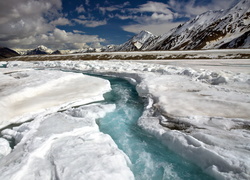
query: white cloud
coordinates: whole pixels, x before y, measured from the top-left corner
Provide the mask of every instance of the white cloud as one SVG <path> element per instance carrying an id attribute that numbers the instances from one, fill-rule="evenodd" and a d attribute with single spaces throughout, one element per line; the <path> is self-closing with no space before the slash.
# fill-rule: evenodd
<path id="1" fill-rule="evenodd" d="M 147 3 L 138 6 L 138 8 L 131 8 L 127 10 L 130 12 L 130 15 L 122 15 L 116 14 L 115 17 L 125 20 L 128 19 L 132 19 L 136 22 L 135 23 L 130 25 L 124 26 L 122 27 L 124 31 L 132 32 L 134 33 L 138 33 L 142 30 L 147 30 L 157 35 L 160 35 L 167 32 L 171 29 L 179 25 L 181 23 L 176 23 L 172 21 L 179 15 L 169 9 L 169 5 L 159 2 L 148 1 Z"/>
<path id="2" fill-rule="evenodd" d="M 61 0 L 44 0 L 40 1 L 34 0 L 8 0 L 8 2 L 4 1 L 0 1 L 0 46 L 4 46 L 12 48 L 21 48 L 25 49 L 34 48 L 38 45 L 42 44 L 50 48 L 59 49 L 78 48 L 83 45 L 87 43 L 98 42 L 103 42 L 106 40 L 100 38 L 96 35 L 83 35 L 79 32 L 75 33 L 67 32 L 56 28 L 57 25 L 70 25 L 70 21 L 66 18 L 62 17 L 61 11 L 62 7 L 62 3 Z M 88 24 L 93 26 L 94 22 L 93 24 Z"/>
<path id="3" fill-rule="evenodd" d="M 151 17 L 153 20 L 157 20 L 164 21 L 173 20 L 174 17 L 173 14 L 163 14 L 153 13 Z"/>
<path id="4" fill-rule="evenodd" d="M 87 19 L 85 15 L 81 15 L 77 17 L 80 19 Z"/>
<path id="5" fill-rule="evenodd" d="M 76 8 L 76 11 L 79 13 L 86 12 L 84 7 L 82 6 L 84 5 L 80 5 L 80 6 Z"/>
<path id="6" fill-rule="evenodd" d="M 74 33 L 79 34 L 85 34 L 85 32 L 83 31 L 77 30 L 73 30 Z"/>
<path id="7" fill-rule="evenodd" d="M 105 20 L 100 21 L 92 20 L 85 20 L 75 19 L 73 20 L 79 24 L 81 24 L 85 26 L 86 27 L 93 27 L 91 28 L 101 26 L 103 25 L 106 25 L 107 23 L 107 21 Z"/>
<path id="8" fill-rule="evenodd" d="M 69 42 L 80 43 L 85 43 L 98 42 L 102 42 L 106 40 L 98 38 L 98 36 L 92 35 L 84 35 L 76 34 L 69 32 L 64 31 L 66 30 L 61 30 L 57 28 L 53 31 L 53 37 L 54 37 L 56 42 L 60 42 L 60 43 L 64 42 L 65 43 Z"/>
<path id="9" fill-rule="evenodd" d="M 122 20 L 132 19 L 136 19 L 136 16 L 130 15 L 124 15 L 116 14 L 114 17 L 116 17 Z M 113 18 L 112 16 L 110 16 L 108 17 Z"/>
<path id="10" fill-rule="evenodd" d="M 49 23 L 56 26 L 59 25 L 59 26 L 62 25 L 71 25 L 71 23 L 67 18 L 59 17 L 59 18 Z"/>
<path id="11" fill-rule="evenodd" d="M 167 23 L 157 24 L 136 24 L 132 25 L 122 26 L 122 28 L 124 31 L 131 32 L 137 34 L 141 31 L 144 30 L 146 30 L 156 35 L 161 35 L 166 33 L 172 29 L 178 26 L 181 23 L 168 22 Z"/>
<path id="12" fill-rule="evenodd" d="M 187 17 L 191 17 L 191 18 L 195 16 L 210 10 L 214 10 L 227 9 L 231 7 L 234 3 L 238 1 L 239 0 L 213 0 L 209 3 L 205 4 L 198 3 L 201 1 L 196 0 L 180 1 L 170 0 L 169 2 L 169 6 L 180 14 Z"/>
<path id="13" fill-rule="evenodd" d="M 131 4 L 127 1 L 128 2 L 124 2 L 123 4 L 108 6 L 109 7 L 101 7 L 100 8 L 99 3 L 96 7 L 103 15 L 106 14 L 107 10 L 109 12 L 116 11 L 120 11 L 125 7 Z"/>
<path id="14" fill-rule="evenodd" d="M 14 48 L 18 48 L 22 47 L 22 49 L 25 49 L 34 48 L 37 46 L 42 44 L 49 47 L 49 48 L 56 49 L 79 49 L 87 45 L 85 44 L 87 43 L 91 43 L 96 42 L 98 43 L 106 41 L 104 40 L 106 39 L 102 39 L 95 35 L 82 35 L 77 33 L 77 34 L 69 32 L 55 28 L 53 32 L 46 34 L 42 34 L 34 36 L 31 36 L 20 39 L 21 38 L 12 39 L 7 42 L 7 45 L 11 46 Z M 20 44 L 23 46 L 15 46 L 15 44 L 21 45 Z"/>
<path id="15" fill-rule="evenodd" d="M 131 9 L 131 11 L 138 12 L 148 12 L 159 13 L 168 14 L 173 12 L 170 10 L 168 5 L 160 2 L 158 2 L 149 1 L 145 4 L 140 5 L 138 8 Z"/>
<path id="16" fill-rule="evenodd" d="M 103 46 L 98 42 L 93 42 L 95 43 L 91 43 L 89 46 L 93 48 L 101 48 Z"/>

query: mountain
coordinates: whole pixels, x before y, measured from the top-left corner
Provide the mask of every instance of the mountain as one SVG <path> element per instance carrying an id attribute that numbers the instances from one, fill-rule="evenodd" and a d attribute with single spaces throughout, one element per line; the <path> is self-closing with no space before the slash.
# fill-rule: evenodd
<path id="1" fill-rule="evenodd" d="M 19 56 L 19 54 L 15 51 L 6 47 L 0 47 L 0 59 L 5 58 L 7 58 L 15 56 Z"/>
<path id="2" fill-rule="evenodd" d="M 51 53 L 52 54 L 57 55 L 62 54 L 61 51 L 57 50 Z"/>
<path id="3" fill-rule="evenodd" d="M 50 49 L 42 45 L 41 45 L 36 48 L 27 52 L 27 55 L 35 55 L 50 54 L 54 52 Z"/>
<path id="4" fill-rule="evenodd" d="M 236 48 L 245 47 L 244 40 L 242 40 L 246 37 L 245 33 L 249 32 L 250 28 L 250 0 L 242 0 L 232 8 L 228 10 L 213 11 L 209 11 L 200 15 L 193 19 L 183 24 L 172 30 L 170 34 L 169 33 L 162 36 L 158 39 L 156 43 L 152 44 L 148 49 L 153 50 L 179 50 L 202 49 L 210 49 L 223 47 L 226 48 Z M 237 44 L 239 41 L 243 42 Z"/>
<path id="5" fill-rule="evenodd" d="M 124 44 L 117 46 L 108 47 L 106 50 L 107 51 L 130 51 L 145 50 L 145 46 L 146 48 L 148 43 L 149 45 L 153 40 L 157 38 L 157 36 L 156 36 L 151 33 L 147 31 L 141 31 L 140 33 L 136 35 L 126 42 Z"/>
<path id="6" fill-rule="evenodd" d="M 185 23 L 178 26 L 167 33 L 160 36 L 156 36 L 146 31 L 141 32 L 122 45 L 111 48 L 107 51 L 125 51 L 148 50 L 189 50 L 208 49 L 231 48 L 250 48 L 250 40 L 249 36 L 250 32 L 250 0 L 242 0 L 233 7 L 231 9 L 215 11 L 209 11 L 204 13 Z"/>

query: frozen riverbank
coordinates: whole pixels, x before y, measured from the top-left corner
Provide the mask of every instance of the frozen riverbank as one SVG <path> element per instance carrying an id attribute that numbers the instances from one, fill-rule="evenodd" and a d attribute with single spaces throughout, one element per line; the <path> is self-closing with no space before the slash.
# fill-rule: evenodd
<path id="1" fill-rule="evenodd" d="M 88 103 L 96 101 L 103 100 L 103 94 L 110 90 L 109 82 L 101 79 L 82 75 L 83 74 L 70 73 L 66 73 L 59 71 L 38 71 L 30 69 L 0 69 L 0 89 L 1 87 L 0 96 L 0 110 L 1 116 L 0 125 L 0 129 L 12 123 L 19 123 L 22 121 L 19 117 L 31 113 L 31 114 L 40 113 L 51 107 L 54 107 L 54 111 L 65 108 Z"/>
<path id="2" fill-rule="evenodd" d="M 131 163 L 129 159 L 117 146 L 109 135 L 100 132 L 96 123 L 97 119 L 103 118 L 106 114 L 115 110 L 116 106 L 113 104 L 100 104 L 96 103 L 89 105 L 85 104 L 103 100 L 103 94 L 111 90 L 109 81 L 102 79 L 81 74 L 67 72 L 27 69 L 15 69 L 0 69 L 1 104 L 1 127 L 6 129 L 1 130 L 0 147 L 0 179 L 5 180 L 42 179 L 73 179 L 77 180 L 82 179 L 134 179 L 134 176 L 129 167 Z M 15 126 L 7 126 L 11 124 L 15 124 Z"/>
<path id="3" fill-rule="evenodd" d="M 132 83 L 137 84 L 137 90 L 141 96 L 145 96 L 152 100 L 138 123 L 143 128 L 154 135 L 170 148 L 198 165 L 209 174 L 219 179 L 250 179 L 249 143 L 250 111 L 249 106 L 250 99 L 249 94 L 250 93 L 249 82 L 249 73 L 233 72 L 225 70 L 221 71 L 201 70 L 196 70 L 186 67 L 181 68 L 179 67 L 144 63 L 112 61 L 63 61 L 61 62 L 11 62 L 9 66 L 32 67 L 58 68 L 74 70 L 81 70 L 87 72 L 112 75 L 128 79 Z"/>

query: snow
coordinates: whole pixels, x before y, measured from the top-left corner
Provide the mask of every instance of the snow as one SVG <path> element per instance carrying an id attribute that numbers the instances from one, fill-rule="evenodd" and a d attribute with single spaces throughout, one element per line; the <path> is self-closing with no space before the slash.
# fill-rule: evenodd
<path id="1" fill-rule="evenodd" d="M 121 151 L 118 148 L 109 135 L 101 133 L 95 121 L 99 118 L 103 117 L 106 113 L 114 110 L 115 105 L 108 105 L 95 104 L 73 109 L 69 109 L 63 113 L 56 112 L 46 116 L 37 116 L 32 122 L 23 124 L 13 129 L 17 133 L 9 133 L 18 143 L 10 154 L 0 161 L 0 175 L 1 179 L 42 179 L 40 180 L 49 179 L 73 179 L 77 180 L 82 179 L 134 179 L 133 175 L 129 168 L 130 161 L 126 155 Z"/>
<path id="2" fill-rule="evenodd" d="M 95 101 L 103 100 L 103 93 L 108 92 L 110 88 L 109 82 L 101 79 L 85 76 L 81 74 L 61 72 L 62 71 L 56 71 L 24 69 L 1 69 L 0 72 L 0 86 L 1 90 L 0 95 L 0 113 L 1 111 L 0 129 L 12 123 L 19 123 L 25 120 L 25 115 L 35 114 L 44 111 L 46 112 L 47 108 L 54 108 L 54 112 L 56 110 L 78 105 L 89 103 Z M 23 115 L 23 119 L 19 117 Z"/>
<path id="3" fill-rule="evenodd" d="M 2 138 L 0 138 L 0 159 L 5 156 L 9 154 L 11 151 L 11 147 L 10 149 L 9 143 L 6 139 Z"/>
<path id="4" fill-rule="evenodd" d="M 131 40 L 134 45 L 135 45 L 137 49 L 140 49 L 144 43 L 145 44 L 150 38 L 154 38 L 158 37 L 156 36 L 151 33 L 147 31 L 141 31 L 138 35 L 134 36 Z"/>
<path id="5" fill-rule="evenodd" d="M 105 51 L 132 51 L 137 50 L 144 49 L 143 46 L 146 46 L 154 39 L 158 37 L 156 36 L 151 33 L 147 31 L 143 30 L 138 34 L 134 36 L 129 40 L 123 44 L 116 46 L 110 47 L 109 45 Z"/>
<path id="6" fill-rule="evenodd" d="M 116 108 L 114 104 L 99 104 L 94 102 L 103 100 L 103 94 L 111 90 L 109 81 L 94 77 L 84 75 L 80 73 L 64 72 L 56 70 L 41 70 L 26 68 L 1 68 L 0 71 L 1 80 L 0 84 L 1 90 L 0 94 L 1 100 L 1 124 L 0 153 L 0 179 L 11 179 L 15 180 L 22 179 L 70 179 L 74 180 L 85 179 L 134 179 L 134 176 L 129 167 L 131 163 L 129 159 L 117 146 L 109 135 L 101 133 L 97 124 L 97 120 L 103 117 Z M 7 125 L 14 124 L 14 127 Z"/>
<path id="7" fill-rule="evenodd" d="M 249 139 L 250 137 L 249 129 L 250 125 L 250 108 L 249 104 L 250 100 L 250 72 L 249 67 L 250 63 L 250 59 L 238 60 L 215 60 L 185 61 L 180 60 L 172 61 L 69 61 L 9 62 L 7 71 L 12 71 L 13 67 L 34 69 L 35 68 L 52 68 L 87 72 L 96 74 L 116 76 L 126 79 L 135 84 L 139 95 L 148 99 L 148 103 L 145 107 L 143 115 L 138 121 L 138 125 L 149 133 L 153 135 L 169 148 L 189 160 L 201 167 L 203 170 L 217 179 L 250 179 Z M 17 146 L 22 146 L 22 142 L 29 142 L 34 143 L 27 147 L 34 147 L 34 155 L 31 162 L 34 164 L 38 157 L 36 152 L 46 147 L 36 149 L 36 145 L 35 140 L 39 142 L 43 141 L 43 135 L 48 133 L 42 132 L 42 135 L 34 134 L 28 137 L 34 138 L 30 141 L 25 141 L 24 137 L 14 136 L 22 141 Z M 67 119 L 65 114 L 56 113 L 52 118 L 48 117 L 42 118 L 44 123 L 51 120 L 53 126 L 53 119 Z M 60 170 L 62 162 L 65 157 L 61 154 L 51 152 L 50 157 L 60 157 L 57 163 Z M 49 144 L 59 137 L 64 139 L 64 134 L 59 136 L 56 135 L 49 138 Z M 51 125 L 45 125 L 41 124 L 42 129 L 46 129 Z M 15 132 L 4 133 L 12 137 Z M 26 130 L 30 128 L 20 126 L 20 128 Z M 73 131 L 74 136 L 78 136 L 77 132 Z M 43 155 L 42 157 L 45 159 L 49 156 Z M 53 147 L 58 147 L 56 142 Z M 45 165 L 48 161 L 43 161 Z"/>
<path id="8" fill-rule="evenodd" d="M 232 48 L 232 46 L 227 46 L 227 43 L 229 43 L 233 40 L 240 37 L 240 36 L 249 31 L 249 14 L 250 0 L 242 0 L 236 3 L 235 6 L 228 10 L 210 11 L 205 12 L 177 27 L 159 37 L 155 37 L 154 42 L 147 44 L 147 48 L 143 48 L 143 50 L 170 50 L 181 49 L 179 50 L 188 49 L 207 49 L 228 48 Z M 248 44 L 235 43 L 234 48 L 249 48 Z M 241 41 L 243 40 L 246 38 L 242 38 Z"/>

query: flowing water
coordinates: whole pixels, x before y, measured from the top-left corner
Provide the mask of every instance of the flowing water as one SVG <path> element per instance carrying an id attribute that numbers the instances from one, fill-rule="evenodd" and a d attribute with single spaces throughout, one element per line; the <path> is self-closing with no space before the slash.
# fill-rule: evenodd
<path id="1" fill-rule="evenodd" d="M 211 177 L 202 172 L 200 168 L 189 162 L 168 149 L 157 140 L 145 132 L 137 126 L 137 120 L 142 114 L 144 104 L 143 104 L 142 100 L 138 95 L 134 87 L 126 81 L 116 78 L 107 78 L 111 83 L 112 91 L 106 94 L 105 95 L 105 103 L 115 103 L 117 108 L 114 112 L 107 114 L 104 118 L 99 121 L 99 126 L 101 131 L 111 136 L 121 150 L 125 151 L 132 163 L 131 171 L 132 170 L 137 180 L 176 180 L 180 179 L 201 180 L 207 180 L 212 179 Z"/>

